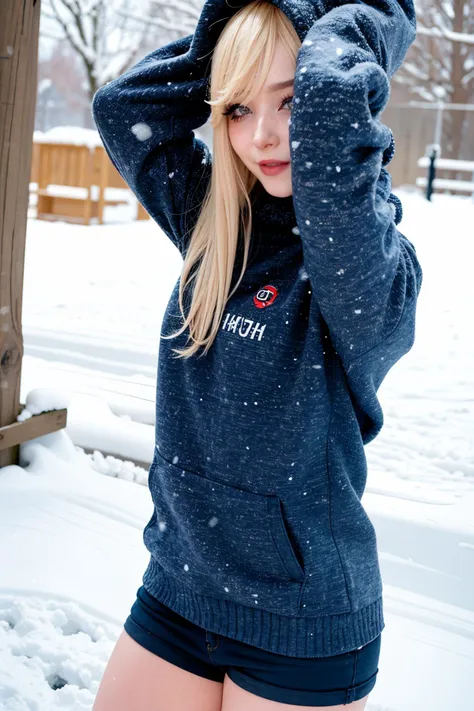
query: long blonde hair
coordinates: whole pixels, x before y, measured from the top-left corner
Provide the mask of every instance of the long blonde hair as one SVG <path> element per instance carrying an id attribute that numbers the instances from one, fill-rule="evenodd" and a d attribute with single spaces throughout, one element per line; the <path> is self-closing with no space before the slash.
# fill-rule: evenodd
<path id="1" fill-rule="evenodd" d="M 213 159 L 211 176 L 198 218 L 192 234 L 181 272 L 179 290 L 179 306 L 184 322 L 179 330 L 162 338 L 173 338 L 179 335 L 189 326 L 191 345 L 183 350 L 172 349 L 181 358 L 190 357 L 203 345 L 205 355 L 215 339 L 228 299 L 238 287 L 246 270 L 252 229 L 252 214 L 249 194 L 257 181 L 256 176 L 247 168 L 234 151 L 229 138 L 226 119 L 221 109 L 237 100 L 245 104 L 261 92 L 271 65 L 276 42 L 279 38 L 295 61 L 301 41 L 289 18 L 279 9 L 266 0 L 254 0 L 236 13 L 226 24 L 213 51 L 210 78 L 210 100 L 206 102 L 211 106 L 211 124 L 213 128 Z M 242 270 L 233 290 L 229 295 L 241 227 L 244 241 Z M 184 291 L 195 281 L 188 315 L 184 313 L 183 303 Z"/>

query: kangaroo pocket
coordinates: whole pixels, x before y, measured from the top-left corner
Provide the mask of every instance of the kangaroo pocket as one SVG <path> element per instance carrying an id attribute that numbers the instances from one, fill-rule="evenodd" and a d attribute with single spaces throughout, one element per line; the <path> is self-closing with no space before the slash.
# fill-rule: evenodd
<path id="1" fill-rule="evenodd" d="M 263 601 L 258 599 L 260 593 L 263 597 L 277 586 L 297 594 L 305 575 L 303 566 L 298 557 L 283 516 L 283 503 L 277 495 L 255 493 L 213 480 L 170 463 L 156 449 L 149 475 L 149 485 L 155 508 L 153 515 L 143 532 L 145 545 L 163 569 L 199 593 L 223 597 L 254 605 Z M 287 605 L 294 598 L 282 596 Z M 242 600 L 242 596 L 247 594 L 249 599 Z"/>

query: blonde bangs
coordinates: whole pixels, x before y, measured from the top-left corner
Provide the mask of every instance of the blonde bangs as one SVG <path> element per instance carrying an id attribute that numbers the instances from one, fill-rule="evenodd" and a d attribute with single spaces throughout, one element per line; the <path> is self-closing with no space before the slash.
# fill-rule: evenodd
<path id="1" fill-rule="evenodd" d="M 213 55 L 210 89 L 211 100 L 207 101 L 212 106 L 211 123 L 214 129 L 224 120 L 223 108 L 235 103 L 248 103 L 262 92 L 271 66 L 277 40 L 281 39 L 296 61 L 295 40 L 295 31 L 289 19 L 277 8 L 265 0 L 257 0 L 245 7 L 227 24 L 222 33 Z"/>
<path id="2" fill-rule="evenodd" d="M 207 190 L 194 228 L 190 229 L 191 237 L 181 273 L 178 302 L 183 319 L 182 328 L 162 339 L 175 338 L 189 328 L 189 345 L 182 350 L 173 349 L 177 358 L 190 358 L 203 348 L 199 358 L 207 354 L 218 332 L 228 299 L 238 288 L 247 266 L 252 229 L 252 216 L 250 194 L 257 181 L 256 176 L 247 168 L 234 151 L 228 133 L 228 119 L 224 114 L 225 109 L 235 103 L 248 103 L 262 91 L 271 66 L 277 42 L 279 38 L 295 61 L 301 42 L 289 18 L 278 8 L 266 0 L 253 0 L 228 20 L 213 51 L 209 89 L 211 112 L 210 120 L 213 130 L 212 171 Z M 233 271 L 239 239 L 243 239 L 243 260 L 239 278 L 231 291 Z M 184 307 L 184 291 L 189 288 L 192 292 L 191 305 L 187 316 Z"/>

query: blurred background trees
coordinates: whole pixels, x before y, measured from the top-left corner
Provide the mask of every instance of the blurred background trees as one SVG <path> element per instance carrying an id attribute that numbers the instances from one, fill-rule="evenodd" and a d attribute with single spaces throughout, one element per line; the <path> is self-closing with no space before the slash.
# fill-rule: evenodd
<path id="1" fill-rule="evenodd" d="M 414 99 L 432 103 L 440 101 L 449 104 L 474 104 L 474 0 L 416 0 L 417 18 L 418 26 L 416 39 L 408 52 L 404 63 L 392 81 L 392 97 L 398 101 L 409 101 Z M 460 153 L 467 130 L 467 126 L 473 117 L 462 111 L 444 111 L 442 142 L 444 156 L 456 158 L 461 157 Z"/>
<path id="2" fill-rule="evenodd" d="M 154 48 L 193 32 L 202 8 L 203 0 L 43 0 L 42 13 L 36 129 L 44 131 L 58 125 L 74 125 L 91 128 L 90 100 L 98 87 L 116 77 Z M 392 80 L 391 103 L 421 101 L 433 104 L 439 103 L 474 104 L 474 0 L 415 0 L 418 25 L 417 38 L 409 50 L 405 62 Z M 471 139 L 474 113 L 465 111 L 445 110 L 443 114 L 442 138 L 443 156 L 461 157 Z"/>
<path id="3" fill-rule="evenodd" d="M 117 77 L 152 49 L 193 32 L 203 4 L 202 0 L 185 0 L 173 2 L 164 0 L 43 0 L 41 22 L 40 45 L 40 58 L 36 128 L 43 131 L 60 124 L 68 124 L 91 127 L 90 102 L 95 92 L 100 86 Z"/>

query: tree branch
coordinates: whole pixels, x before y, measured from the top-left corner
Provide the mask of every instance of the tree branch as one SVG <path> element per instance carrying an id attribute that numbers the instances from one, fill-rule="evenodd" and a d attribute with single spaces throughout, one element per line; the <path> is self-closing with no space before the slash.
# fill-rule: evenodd
<path id="1" fill-rule="evenodd" d="M 184 24 L 177 26 L 176 22 L 167 22 L 158 18 L 142 18 L 127 12 L 121 11 L 117 11 L 117 15 L 121 16 L 127 19 L 135 20 L 137 22 L 163 29 L 175 31 L 180 31 L 190 34 L 196 29 L 190 25 Z"/>
<path id="2" fill-rule="evenodd" d="M 78 0 L 59 0 L 62 4 L 71 14 L 78 32 L 81 40 L 86 47 L 89 45 L 88 40 L 86 36 L 84 27 L 82 19 L 83 15 L 83 9 L 79 4 Z M 92 47 L 93 52 L 94 51 L 95 47 Z"/>
<path id="3" fill-rule="evenodd" d="M 457 42 L 474 45 L 474 35 L 455 32 L 448 30 L 442 30 L 436 27 L 428 28 L 419 26 L 417 29 L 417 34 L 445 39 L 452 42 Z"/>
<path id="4" fill-rule="evenodd" d="M 200 10 L 195 6 L 184 3 L 179 0 L 174 0 L 173 5 L 173 9 L 182 12 L 190 17 L 197 22 L 200 16 Z M 169 0 L 149 0 L 150 4 L 167 9 L 169 8 L 170 4 Z"/>
<path id="5" fill-rule="evenodd" d="M 68 24 L 63 19 L 56 5 L 56 0 L 49 0 L 52 9 L 56 16 L 56 20 L 63 30 L 68 40 L 74 49 L 79 54 L 85 65 L 88 71 L 92 63 L 91 58 L 87 53 L 87 45 L 81 46 L 76 40 L 71 33 Z"/>

